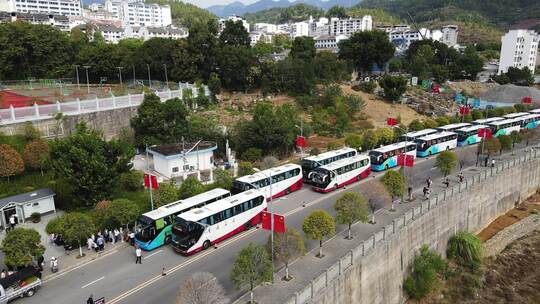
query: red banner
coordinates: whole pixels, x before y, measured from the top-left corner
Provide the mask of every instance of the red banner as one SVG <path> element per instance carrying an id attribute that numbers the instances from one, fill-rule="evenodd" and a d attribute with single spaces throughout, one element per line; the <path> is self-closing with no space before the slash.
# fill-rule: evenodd
<path id="1" fill-rule="evenodd" d="M 482 129 L 478 129 L 478 135 L 479 137 L 484 138 L 491 139 L 492 137 L 492 132 L 490 128 L 480 128 Z"/>
<path id="2" fill-rule="evenodd" d="M 413 167 L 414 165 L 414 155 L 400 154 L 397 157 L 397 165 L 400 166 Z"/>
<path id="3" fill-rule="evenodd" d="M 296 141 L 296 146 L 302 148 L 306 147 L 307 146 L 305 137 L 303 136 L 297 136 Z"/>
<path id="4" fill-rule="evenodd" d="M 284 216 L 278 214 L 274 214 L 274 232 L 279 233 L 284 233 L 285 231 L 285 223 Z M 271 230 L 271 213 L 263 210 L 262 215 L 262 228 L 265 230 Z"/>
<path id="5" fill-rule="evenodd" d="M 154 175 L 144 174 L 144 184 L 145 188 L 149 188 L 152 187 L 152 189 L 158 189 L 159 187 L 157 180 L 157 176 Z"/>
<path id="6" fill-rule="evenodd" d="M 389 118 L 391 117 L 387 118 L 387 125 L 392 126 L 397 125 L 397 119 L 395 118 Z"/>
<path id="7" fill-rule="evenodd" d="M 470 107 L 466 106 L 460 106 L 459 111 L 460 114 L 464 115 L 468 115 L 470 112 Z"/>
<path id="8" fill-rule="evenodd" d="M 522 103 L 525 104 L 532 104 L 532 98 L 529 96 L 525 96 L 524 98 L 523 96 Z"/>

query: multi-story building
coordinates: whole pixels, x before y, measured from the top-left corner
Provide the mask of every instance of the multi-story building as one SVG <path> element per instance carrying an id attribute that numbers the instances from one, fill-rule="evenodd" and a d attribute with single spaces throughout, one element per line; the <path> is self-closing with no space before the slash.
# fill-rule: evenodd
<path id="1" fill-rule="evenodd" d="M 251 47 L 260 41 L 261 41 L 265 43 L 271 43 L 274 35 L 273 33 L 259 32 L 252 32 L 248 35 L 250 36 L 250 41 Z"/>
<path id="2" fill-rule="evenodd" d="M 290 37 L 293 39 L 297 37 L 308 36 L 309 36 L 309 24 L 306 22 L 295 22 L 297 23 L 292 23 L 290 26 Z"/>
<path id="3" fill-rule="evenodd" d="M 270 33 L 274 33 L 278 31 L 278 26 L 274 24 L 266 23 L 255 23 L 253 27 L 253 32 L 259 32 Z"/>
<path id="4" fill-rule="evenodd" d="M 117 27 L 113 25 L 99 25 L 96 30 L 101 33 L 106 42 L 111 43 L 118 43 L 120 40 L 129 38 L 147 40 L 153 38 L 162 38 L 177 39 L 186 38 L 188 34 L 187 30 L 182 28 L 168 27 L 148 27 L 128 26 L 124 28 Z"/>
<path id="5" fill-rule="evenodd" d="M 124 39 L 124 30 L 125 29 L 110 25 L 103 25 L 105 26 L 100 26 L 97 30 L 101 33 L 103 37 L 106 42 L 115 44 L 119 42 L 120 40 Z"/>
<path id="6" fill-rule="evenodd" d="M 13 22 L 20 20 L 34 24 L 50 25 L 59 29 L 63 31 L 69 32 L 71 29 L 70 25 L 70 21 L 67 16 L 59 15 L 37 14 L 20 13 L 12 12 L 0 12 L 0 23 L 4 23 Z"/>
<path id="7" fill-rule="evenodd" d="M 391 42 L 395 44 L 399 51 L 407 50 L 411 43 L 418 40 L 427 39 L 431 39 L 431 31 L 425 28 L 421 28 L 420 31 L 412 30 L 394 30 L 389 33 L 389 38 Z"/>
<path id="8" fill-rule="evenodd" d="M 355 18 L 341 19 L 333 18 L 330 22 L 330 28 L 329 32 L 330 36 L 345 35 L 349 36 L 356 32 L 363 31 L 368 31 L 372 30 L 372 18 L 370 15 L 366 15 L 361 18 Z"/>
<path id="9" fill-rule="evenodd" d="M 410 30 L 410 26 L 405 24 L 395 25 L 386 25 L 383 24 L 375 26 L 375 29 L 383 31 L 387 33 L 389 33 L 395 31 L 401 31 Z"/>
<path id="10" fill-rule="evenodd" d="M 310 15 L 310 18 L 308 22 L 309 24 L 309 36 L 314 37 L 329 35 L 330 27 L 329 23 L 329 19 L 325 17 L 323 17 L 319 18 L 316 22 Z"/>
<path id="11" fill-rule="evenodd" d="M 538 50 L 540 35 L 534 31 L 521 29 L 519 30 L 511 30 L 501 38 L 502 46 L 501 44 L 500 60 L 498 74 L 505 73 L 507 72 L 509 67 L 513 67 L 521 69 L 526 67 L 530 69 L 534 75 L 536 61 Z"/>
<path id="12" fill-rule="evenodd" d="M 315 42 L 315 48 L 318 50 L 325 50 L 333 52 L 338 52 L 339 50 L 338 44 L 340 41 L 349 38 L 345 35 L 339 35 L 335 36 L 323 35 L 324 36 L 319 36 L 314 38 Z"/>
<path id="13" fill-rule="evenodd" d="M 82 15 L 81 3 L 80 0 L 0 0 L 0 11 L 9 12 L 36 14 L 60 15 L 69 16 L 77 16 Z"/>
<path id="14" fill-rule="evenodd" d="M 457 45 L 458 37 L 458 26 L 456 25 L 446 25 L 441 29 L 442 33 L 442 37 L 440 41 L 451 47 Z"/>
<path id="15" fill-rule="evenodd" d="M 116 19 L 122 20 L 124 26 L 143 26 L 164 27 L 172 24 L 171 10 L 169 5 L 148 4 L 141 0 L 106 0 L 104 6 L 106 11 L 110 12 Z"/>
<path id="16" fill-rule="evenodd" d="M 232 21 L 234 22 L 241 21 L 244 27 L 249 34 L 250 30 L 250 24 L 245 20 L 240 17 L 235 15 L 232 15 L 226 18 L 221 18 L 218 22 L 218 28 L 219 32 L 223 31 L 224 28 L 227 21 Z"/>

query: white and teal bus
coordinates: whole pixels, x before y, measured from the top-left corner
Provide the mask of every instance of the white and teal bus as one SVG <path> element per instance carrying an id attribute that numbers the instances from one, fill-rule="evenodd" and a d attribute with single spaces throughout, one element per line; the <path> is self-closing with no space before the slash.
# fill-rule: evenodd
<path id="1" fill-rule="evenodd" d="M 493 137 L 497 137 L 501 135 L 509 135 L 513 132 L 515 131 L 519 132 L 521 128 L 521 124 L 522 120 L 519 118 L 516 118 L 512 119 L 508 119 L 491 122 L 487 124 L 492 130 Z"/>
<path id="2" fill-rule="evenodd" d="M 506 119 L 511 119 L 520 117 L 525 116 L 531 114 L 527 112 L 518 112 L 516 113 L 510 113 L 503 116 Z"/>
<path id="3" fill-rule="evenodd" d="M 467 127 L 456 130 L 455 132 L 458 136 L 457 143 L 458 146 L 462 146 L 475 144 L 481 142 L 482 138 L 478 136 L 478 131 L 479 129 L 488 128 L 488 126 L 484 125 L 473 125 L 468 127 Z"/>
<path id="4" fill-rule="evenodd" d="M 471 126 L 471 123 L 455 123 L 453 124 L 452 124 L 441 126 L 437 128 L 436 129 L 441 132 L 445 131 L 452 132 L 456 132 L 454 131 L 462 128 Z"/>
<path id="5" fill-rule="evenodd" d="M 448 132 L 444 131 L 436 134 L 432 134 L 422 137 L 418 138 L 415 140 L 417 147 L 417 157 L 424 157 L 432 155 L 447 150 L 455 149 L 457 146 L 457 134 L 453 132 Z"/>
<path id="6" fill-rule="evenodd" d="M 504 118 L 500 117 L 492 117 L 490 118 L 483 119 L 479 119 L 471 122 L 474 124 L 487 124 L 492 122 L 504 120 Z"/>
<path id="7" fill-rule="evenodd" d="M 540 109 L 535 109 L 528 111 L 529 113 L 534 114 L 540 114 Z"/>
<path id="8" fill-rule="evenodd" d="M 431 134 L 433 134 L 439 132 L 435 129 L 425 129 L 418 131 L 414 131 L 406 133 L 400 136 L 399 139 L 401 141 L 413 141 L 417 138 Z"/>
<path id="9" fill-rule="evenodd" d="M 524 129 L 533 129 L 537 127 L 539 123 L 540 118 L 540 114 L 530 114 L 528 115 L 519 117 L 519 118 L 521 121 L 521 128 Z"/>
<path id="10" fill-rule="evenodd" d="M 140 215 L 136 222 L 135 231 L 136 231 L 135 240 L 136 244 L 143 250 L 149 251 L 161 246 L 170 242 L 172 238 L 171 231 L 175 216 L 195 208 L 199 208 L 206 205 L 230 196 L 230 191 L 221 188 L 217 188 L 212 190 L 196 195 L 187 199 L 177 201 Z"/>
<path id="11" fill-rule="evenodd" d="M 409 141 L 405 142 L 401 142 L 385 146 L 375 149 L 371 150 L 368 154 L 370 158 L 371 166 L 372 171 L 381 171 L 397 166 L 397 159 L 398 155 L 403 154 L 411 155 L 416 158 L 416 143 Z"/>

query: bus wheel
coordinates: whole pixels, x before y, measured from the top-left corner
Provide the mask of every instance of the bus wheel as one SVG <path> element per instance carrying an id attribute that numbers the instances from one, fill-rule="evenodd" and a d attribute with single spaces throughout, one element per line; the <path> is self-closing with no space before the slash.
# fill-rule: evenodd
<path id="1" fill-rule="evenodd" d="M 167 244 L 171 243 L 172 239 L 173 238 L 169 235 L 165 237 L 164 243 Z"/>
<path id="2" fill-rule="evenodd" d="M 449 146 L 447 146 L 446 149 L 447 151 L 450 150 Z"/>
<path id="3" fill-rule="evenodd" d="M 203 244 L 203 250 L 209 249 L 208 248 L 212 245 L 211 244 L 209 240 L 206 240 Z"/>
<path id="4" fill-rule="evenodd" d="M 285 192 L 285 195 L 289 195 L 291 193 L 291 189 L 289 188 L 287 188 Z"/>
<path id="5" fill-rule="evenodd" d="M 338 184 L 335 184 L 334 186 L 334 190 L 337 190 L 338 188 Z"/>
<path id="6" fill-rule="evenodd" d="M 32 288 L 28 290 L 27 290 L 25 294 L 27 298 L 28 297 L 31 297 L 35 294 L 35 290 Z"/>

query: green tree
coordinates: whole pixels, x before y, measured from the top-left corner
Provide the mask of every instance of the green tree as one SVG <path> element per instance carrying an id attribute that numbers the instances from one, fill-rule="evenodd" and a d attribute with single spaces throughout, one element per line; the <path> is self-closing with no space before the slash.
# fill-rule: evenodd
<path id="1" fill-rule="evenodd" d="M 439 153 L 436 158 L 436 166 L 444 176 L 445 177 L 451 174 L 453 170 L 454 170 L 458 163 L 458 159 L 455 153 L 451 151 L 444 151 L 440 153 Z"/>
<path id="2" fill-rule="evenodd" d="M 409 131 L 419 131 L 425 128 L 422 122 L 417 119 L 413 119 L 415 120 L 412 120 L 408 127 Z"/>
<path id="3" fill-rule="evenodd" d="M 464 231 L 460 231 L 450 238 L 448 242 L 447 253 L 447 257 L 457 261 L 457 263 L 474 271 L 478 270 L 482 266 L 483 260 L 483 243 L 475 234 Z"/>
<path id="4" fill-rule="evenodd" d="M 217 169 L 218 170 L 214 170 L 214 182 L 213 186 L 219 188 L 221 188 L 229 190 L 232 188 L 233 181 L 233 177 L 230 171 L 229 170 Z"/>
<path id="5" fill-rule="evenodd" d="M 384 186 L 392 198 L 391 206 L 391 210 L 395 210 L 394 207 L 394 202 L 395 198 L 402 196 L 404 191 L 405 185 L 405 180 L 403 176 L 400 172 L 390 170 L 386 172 L 381 179 L 381 182 Z"/>
<path id="6" fill-rule="evenodd" d="M 383 88 L 385 97 L 394 102 L 399 100 L 403 94 L 407 89 L 407 80 L 400 76 L 395 76 L 385 75 L 379 81 L 379 85 Z"/>
<path id="7" fill-rule="evenodd" d="M 356 70 L 361 74 L 371 71 L 372 68 L 375 64 L 381 67 L 393 57 L 395 50 L 394 45 L 390 42 L 386 33 L 382 31 L 370 31 L 356 32 L 348 39 L 340 41 L 339 46 L 339 54 L 340 58 L 350 61 Z"/>
<path id="8" fill-rule="evenodd" d="M 346 192 L 339 197 L 336 202 L 334 206 L 336 213 L 336 222 L 342 224 L 348 224 L 348 234 L 347 239 L 352 239 L 351 232 L 351 226 L 354 222 L 359 221 L 364 223 L 368 221 L 368 206 L 366 200 L 360 195 L 354 192 Z"/>
<path id="9" fill-rule="evenodd" d="M 404 288 L 408 295 L 413 298 L 418 300 L 429 294 L 438 283 L 437 273 L 442 273 L 446 267 L 446 264 L 439 254 L 431 250 L 425 245 L 423 245 L 420 250 L 420 255 L 414 258 L 412 269 L 412 273 L 407 278 L 404 284 Z"/>
<path id="10" fill-rule="evenodd" d="M 362 146 L 362 138 L 361 136 L 357 134 L 351 133 L 352 134 L 347 134 L 345 138 L 345 144 L 350 147 L 357 149 L 361 148 Z"/>
<path id="11" fill-rule="evenodd" d="M 267 252 L 264 246 L 257 245 L 249 242 L 248 246 L 242 249 L 237 256 L 233 265 L 230 275 L 232 281 L 237 288 L 241 288 L 246 285 L 248 285 L 250 289 L 250 303 L 255 303 L 253 300 L 253 290 L 255 286 L 263 282 L 271 281 L 273 275 L 270 257 Z"/>
<path id="12" fill-rule="evenodd" d="M 308 62 L 312 62 L 316 55 L 315 43 L 313 37 L 301 36 L 303 37 L 296 37 L 293 41 L 290 56 L 295 59 L 299 59 Z"/>
<path id="13" fill-rule="evenodd" d="M 483 143 L 478 144 L 478 153 L 481 154 L 485 155 L 489 158 L 492 155 L 501 151 L 501 145 L 498 139 L 496 138 L 487 139 L 487 141 L 484 137 L 483 142 Z"/>
<path id="14" fill-rule="evenodd" d="M 285 276 L 283 279 L 288 281 L 292 278 L 289 275 L 289 265 L 290 261 L 302 256 L 306 251 L 305 247 L 304 242 L 298 230 L 292 228 L 288 228 L 284 233 L 278 233 L 274 232 L 274 258 L 285 265 Z M 270 236 L 267 242 L 267 250 L 270 256 L 272 253 L 272 244 Z"/>
<path id="15" fill-rule="evenodd" d="M 182 183 L 178 191 L 178 198 L 181 199 L 185 199 L 190 197 L 201 193 L 204 192 L 204 185 L 196 178 L 192 176 L 188 176 Z"/>
<path id="16" fill-rule="evenodd" d="M 140 213 L 139 207 L 133 201 L 126 199 L 114 199 L 111 203 L 106 209 L 104 216 L 104 220 L 105 226 L 102 228 L 113 228 L 124 227 L 129 230 L 129 223 L 134 222 L 137 217 Z"/>
<path id="17" fill-rule="evenodd" d="M 128 191 L 135 192 L 141 189 L 142 187 L 143 177 L 143 173 L 140 171 L 134 170 L 132 170 L 121 174 L 119 178 L 119 185 L 123 190 Z"/>
<path id="18" fill-rule="evenodd" d="M 66 138 L 53 142 L 51 146 L 51 166 L 56 176 L 72 186 L 74 191 L 73 200 L 78 206 L 90 206 L 103 199 L 109 197 L 117 182 L 117 178 L 123 173 L 128 172 L 131 168 L 131 160 L 135 153 L 132 147 L 116 140 L 106 141 L 103 139 L 101 134 L 94 130 L 87 128 L 85 124 L 78 124 L 76 128 L 75 132 Z"/>
<path id="19" fill-rule="evenodd" d="M 500 144 L 500 151 L 501 155 L 503 150 L 509 151 L 512 150 L 513 145 L 512 143 L 512 139 L 510 135 L 501 135 L 497 138 Z"/>
<path id="20" fill-rule="evenodd" d="M 0 144 L 0 177 L 7 177 L 8 179 L 12 176 L 18 175 L 24 171 L 24 163 L 22 158 L 18 152 L 9 145 L 5 144 Z"/>
<path id="21" fill-rule="evenodd" d="M 388 205 L 392 203 L 392 198 L 384 185 L 380 181 L 376 180 L 370 180 L 366 182 L 362 188 L 361 194 L 366 200 L 372 215 L 371 221 L 372 225 L 376 223 L 375 216 L 376 211 L 383 208 Z"/>
<path id="22" fill-rule="evenodd" d="M 78 212 L 73 212 L 69 213 L 66 213 L 61 216 L 61 229 L 60 233 L 62 237 L 68 244 L 72 244 L 77 243 L 79 246 L 79 256 L 84 256 L 82 250 L 82 245 L 87 239 L 91 234 L 95 233 L 96 229 L 95 224 L 91 217 L 86 214 Z"/>
<path id="23" fill-rule="evenodd" d="M 221 81 L 218 74 L 214 73 L 211 73 L 210 76 L 208 83 L 208 86 L 211 93 L 214 99 L 215 99 L 215 96 L 220 94 L 221 92 L 221 85 L 222 87 Z"/>
<path id="24" fill-rule="evenodd" d="M 238 177 L 241 177 L 246 175 L 250 175 L 256 172 L 255 171 L 253 168 L 253 164 L 252 163 L 247 161 L 242 161 L 244 162 L 240 162 L 238 166 Z"/>
<path id="25" fill-rule="evenodd" d="M 228 20 L 225 22 L 225 26 L 219 37 L 220 42 L 222 46 L 228 45 L 232 46 L 236 46 L 249 47 L 250 45 L 250 39 L 248 31 L 245 28 L 241 20 L 236 21 Z"/>
<path id="26" fill-rule="evenodd" d="M 157 208 L 168 204 L 173 202 L 177 200 L 179 196 L 179 189 L 176 188 L 173 184 L 169 183 L 161 183 L 160 182 L 159 187 L 155 193 L 154 202 L 155 206 L 153 207 Z"/>
<path id="27" fill-rule="evenodd" d="M 193 23 L 189 30 L 189 35 L 187 39 L 187 52 L 191 60 L 191 65 L 195 67 L 196 75 L 196 79 L 208 79 L 211 73 L 216 71 L 217 65 L 217 60 L 219 56 L 219 42 L 217 36 L 218 28 L 215 20 L 209 20 L 205 22 L 199 22 Z"/>
<path id="28" fill-rule="evenodd" d="M 329 18 L 336 17 L 342 19 L 346 18 L 348 17 L 347 12 L 345 8 L 341 6 L 335 5 L 336 6 L 332 6 L 326 13 L 326 17 Z"/>
<path id="29" fill-rule="evenodd" d="M 320 244 L 319 252 L 317 256 L 321 258 L 323 257 L 322 248 L 323 244 L 323 240 L 332 236 L 335 234 L 335 222 L 331 215 L 325 211 L 321 209 L 317 209 L 305 218 L 302 224 L 302 229 L 307 238 L 314 240 L 318 240 Z"/>
<path id="30" fill-rule="evenodd" d="M 250 48 L 243 46 L 226 45 L 220 50 L 218 58 L 217 56 L 219 67 L 219 73 L 222 85 L 229 90 L 238 91 L 246 91 L 253 83 L 253 67 L 255 63 L 255 58 L 253 53 Z"/>
<path id="31" fill-rule="evenodd" d="M 515 144 L 520 143 L 525 139 L 525 135 L 518 131 L 515 131 L 511 132 L 510 136 L 512 140 L 512 150 L 514 149 L 515 145 Z"/>
<path id="32" fill-rule="evenodd" d="M 48 144 L 42 140 L 36 139 L 26 145 L 24 151 L 24 161 L 27 167 L 37 170 L 38 168 L 42 171 L 45 164 L 48 161 L 50 152 Z"/>
<path id="33" fill-rule="evenodd" d="M 392 143 L 394 140 L 394 132 L 392 129 L 388 128 L 380 128 L 375 131 L 379 146 L 380 145 L 384 145 Z"/>
<path id="34" fill-rule="evenodd" d="M 34 258 L 36 258 L 44 254 L 45 250 L 44 246 L 41 243 L 41 238 L 39 233 L 35 229 L 19 228 L 15 228 L 7 233 L 2 241 L 1 250 L 5 254 L 4 259 L 4 264 L 15 267 L 20 266 L 25 266 L 31 264 Z"/>

